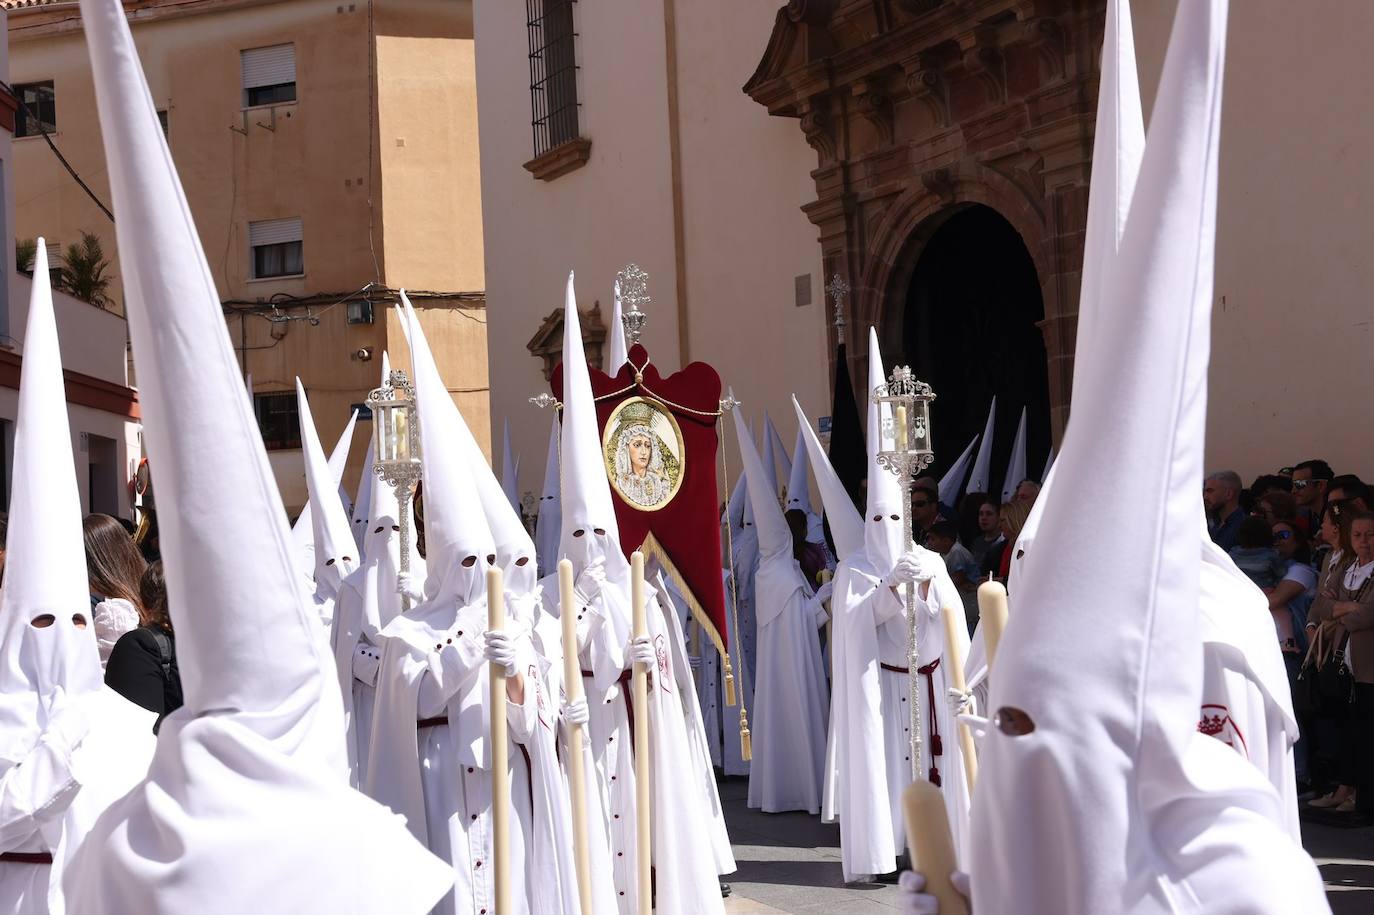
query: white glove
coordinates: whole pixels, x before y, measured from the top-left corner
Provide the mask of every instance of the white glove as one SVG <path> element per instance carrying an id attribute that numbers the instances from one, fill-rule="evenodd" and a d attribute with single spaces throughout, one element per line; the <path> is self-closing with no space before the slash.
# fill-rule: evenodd
<path id="1" fill-rule="evenodd" d="M 604 562 L 599 561 L 585 568 L 577 577 L 574 584 L 574 594 L 579 605 L 584 606 L 593 601 L 600 592 L 606 581 Z"/>
<path id="2" fill-rule="evenodd" d="M 655 650 L 648 636 L 642 636 L 631 641 L 628 648 L 628 655 L 631 662 L 644 665 L 651 670 L 655 667 L 657 662 Z"/>
<path id="3" fill-rule="evenodd" d="M 567 725 L 586 725 L 589 719 L 589 713 L 585 695 L 575 701 L 563 705 L 560 711 L 561 716 Z"/>
<path id="4" fill-rule="evenodd" d="M 939 901 L 932 895 L 923 892 L 927 881 L 921 873 L 908 870 L 900 875 L 898 883 L 898 909 L 905 915 L 939 915 Z M 958 892 L 967 900 L 970 896 L 969 878 L 967 874 L 961 871 L 956 871 L 951 874 L 951 881 Z"/>
<path id="5" fill-rule="evenodd" d="M 422 589 L 415 586 L 409 573 L 398 573 L 397 578 L 397 593 L 410 599 L 412 603 L 419 603 L 423 601 L 424 597 Z"/>
<path id="6" fill-rule="evenodd" d="M 964 692 L 952 686 L 947 689 L 946 697 L 952 717 L 957 718 L 962 715 L 977 715 L 976 699 L 972 692 Z"/>
<path id="7" fill-rule="evenodd" d="M 833 594 L 834 584 L 832 579 L 821 585 L 815 593 L 814 598 L 818 603 L 823 603 L 831 599 Z"/>
<path id="8" fill-rule="evenodd" d="M 79 702 L 65 701 L 60 695 L 54 704 L 59 708 L 49 720 L 44 736 L 62 744 L 68 751 L 75 750 L 82 742 L 89 731 L 91 722 Z"/>
<path id="9" fill-rule="evenodd" d="M 507 632 L 499 630 L 489 630 L 484 633 L 485 639 L 484 656 L 486 660 L 495 666 L 504 668 L 505 676 L 509 678 L 516 676 L 516 652 L 514 644 Z"/>
<path id="10" fill-rule="evenodd" d="M 897 587 L 913 583 L 919 580 L 920 564 L 914 552 L 907 552 L 900 557 L 887 577 L 886 581 L 889 586 Z"/>

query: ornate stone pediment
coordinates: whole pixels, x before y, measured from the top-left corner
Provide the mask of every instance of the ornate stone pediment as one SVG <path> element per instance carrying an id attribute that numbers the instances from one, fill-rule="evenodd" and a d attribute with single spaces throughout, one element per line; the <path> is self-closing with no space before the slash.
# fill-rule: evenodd
<path id="1" fill-rule="evenodd" d="M 543 374 L 546 381 L 551 378 L 553 370 L 562 360 L 564 309 L 558 306 L 544 318 L 540 326 L 526 346 L 531 355 L 541 360 Z M 588 310 L 579 309 L 579 317 L 588 365 L 598 368 L 602 367 L 606 328 L 598 301 Z"/>

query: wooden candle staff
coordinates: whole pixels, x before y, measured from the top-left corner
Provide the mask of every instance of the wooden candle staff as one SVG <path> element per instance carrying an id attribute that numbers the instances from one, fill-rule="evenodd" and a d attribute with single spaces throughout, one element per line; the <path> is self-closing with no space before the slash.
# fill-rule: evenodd
<path id="1" fill-rule="evenodd" d="M 651 857 L 651 801 L 649 731 L 651 717 L 648 704 L 648 667 L 636 662 L 632 672 L 632 699 L 637 724 L 634 735 L 634 749 L 636 776 L 638 906 L 639 915 L 650 915 L 652 910 Z M 633 638 L 639 639 L 648 636 L 645 599 L 644 556 L 638 549 L 631 556 L 631 589 Z"/>
<path id="2" fill-rule="evenodd" d="M 571 791 L 574 857 L 580 904 L 581 915 L 593 915 L 587 824 L 587 803 L 583 751 L 584 725 L 568 723 L 569 774 Z M 573 567 L 570 560 L 564 559 L 559 562 L 558 571 L 564 664 L 563 670 L 565 702 L 572 703 L 584 697 L 576 632 L 577 610 L 574 598 L 574 584 Z"/>
<path id="3" fill-rule="evenodd" d="M 998 582 L 988 581 L 979 586 L 977 594 L 981 624 L 985 641 L 987 664 L 990 672 L 998 645 L 1008 620 L 1008 599 L 1005 587 Z"/>
<path id="4" fill-rule="evenodd" d="M 902 800 L 906 825 L 908 843 L 912 857 L 912 868 L 924 875 L 926 882 L 925 892 L 937 898 L 941 915 L 969 915 L 968 900 L 952 885 L 951 876 L 957 864 L 944 798 L 939 787 L 918 778 L 904 791 Z"/>
<path id="5" fill-rule="evenodd" d="M 947 671 L 951 685 L 961 692 L 967 692 L 964 664 L 965 658 L 961 649 L 960 629 L 966 626 L 963 609 L 945 605 L 942 610 L 945 636 L 945 646 L 944 663 L 948 665 Z M 973 791 L 977 775 L 977 760 L 975 744 L 970 729 L 961 722 L 956 722 L 956 728 L 964 764 L 965 774 L 970 795 Z"/>
<path id="6" fill-rule="evenodd" d="M 502 667 L 491 663 L 489 673 L 490 699 L 490 745 L 491 755 L 495 908 L 497 913 L 511 912 L 511 891 L 509 857 L 511 799 L 508 754 L 506 706 L 506 673 Z M 501 631 L 505 629 L 505 613 L 503 595 L 503 576 L 500 568 L 492 568 L 487 571 L 488 630 Z"/>

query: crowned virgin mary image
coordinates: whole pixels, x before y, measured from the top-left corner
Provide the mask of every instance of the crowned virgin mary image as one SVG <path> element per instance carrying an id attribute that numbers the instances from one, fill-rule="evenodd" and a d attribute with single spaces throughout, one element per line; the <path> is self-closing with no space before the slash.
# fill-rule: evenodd
<path id="1" fill-rule="evenodd" d="M 610 418 L 605 446 L 608 473 L 615 488 L 626 500 L 637 507 L 648 510 L 662 508 L 675 494 L 681 477 L 680 436 L 671 418 L 649 401 L 641 399 L 632 399 L 623 404 Z"/>

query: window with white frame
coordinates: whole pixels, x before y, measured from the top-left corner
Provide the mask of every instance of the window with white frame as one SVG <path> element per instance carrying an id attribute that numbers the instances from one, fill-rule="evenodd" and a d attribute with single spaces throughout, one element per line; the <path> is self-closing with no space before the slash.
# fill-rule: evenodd
<path id="1" fill-rule="evenodd" d="M 242 85 L 243 90 L 242 103 L 245 108 L 279 104 L 296 100 L 296 68 L 294 43 L 241 51 Z"/>
<path id="2" fill-rule="evenodd" d="M 250 279 L 260 279 L 300 275 L 304 273 L 302 223 L 299 217 L 249 222 L 249 241 L 251 256 Z"/>

